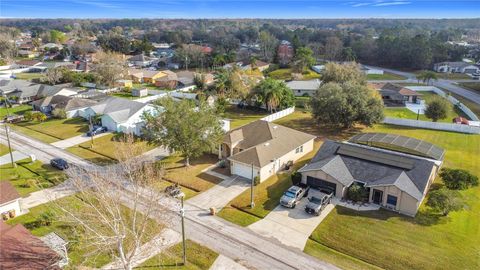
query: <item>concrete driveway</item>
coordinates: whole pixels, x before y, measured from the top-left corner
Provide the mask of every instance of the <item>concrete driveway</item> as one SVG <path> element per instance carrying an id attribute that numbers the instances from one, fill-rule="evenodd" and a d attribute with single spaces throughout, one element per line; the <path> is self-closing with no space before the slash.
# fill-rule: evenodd
<path id="1" fill-rule="evenodd" d="M 286 245 L 298 248 L 303 250 L 308 238 L 314 230 L 329 213 L 334 208 L 334 204 L 327 205 L 319 216 L 308 215 L 304 210 L 305 206 L 308 202 L 307 198 L 303 198 L 294 209 L 286 208 L 280 205 L 278 206 L 263 219 L 250 225 L 249 228 L 261 235 L 275 238 Z M 319 191 L 311 189 L 309 193 L 309 197 L 319 192 Z"/>
<path id="2" fill-rule="evenodd" d="M 62 149 L 64 149 L 83 143 L 91 140 L 91 137 L 90 137 L 85 134 L 83 134 L 63 140 L 51 143 L 52 145 Z M 93 139 L 98 138 L 104 136 L 108 134 L 111 134 L 111 132 L 106 132 L 94 136 Z"/>

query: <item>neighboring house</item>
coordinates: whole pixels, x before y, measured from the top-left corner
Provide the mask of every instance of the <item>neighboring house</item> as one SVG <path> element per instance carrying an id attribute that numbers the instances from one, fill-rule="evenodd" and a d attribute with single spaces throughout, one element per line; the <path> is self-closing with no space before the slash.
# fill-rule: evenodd
<path id="1" fill-rule="evenodd" d="M 418 104 L 420 101 L 421 94 L 415 91 L 399 85 L 391 83 L 370 84 L 379 91 L 385 106 L 404 106 L 408 103 L 414 103 Z"/>
<path id="2" fill-rule="evenodd" d="M 348 189 L 353 183 L 357 183 L 365 188 L 366 192 L 365 202 L 377 204 L 382 207 L 408 215 L 414 216 L 426 195 L 429 188 L 437 174 L 444 158 L 444 150 L 427 142 L 399 135 L 378 133 L 366 133 L 357 135 L 348 142 L 337 142 L 328 140 L 324 142 L 313 159 L 298 171 L 302 174 L 302 182 L 325 192 L 331 192 L 336 198 L 347 198 Z M 374 146 L 381 145 L 384 149 Z M 396 149 L 395 151 L 386 149 Z"/>
<path id="3" fill-rule="evenodd" d="M 204 73 L 202 74 L 190 71 L 178 71 L 180 72 L 176 72 L 177 77 L 180 84 L 185 87 L 192 86 L 194 85 L 195 76 L 202 76 L 203 74 L 205 85 L 210 85 L 214 83 L 214 75 L 210 73 Z"/>
<path id="4" fill-rule="evenodd" d="M 54 232 L 51 232 L 44 236 L 40 237 L 40 240 L 45 243 L 48 247 L 57 253 L 61 258 L 58 264 L 59 267 L 63 267 L 67 265 L 69 261 L 68 256 L 68 250 L 67 248 L 68 242 L 64 240 L 64 239 Z"/>
<path id="5" fill-rule="evenodd" d="M 360 70 L 366 74 L 367 75 L 373 74 L 376 75 L 382 75 L 384 74 L 384 70 L 380 69 L 376 69 L 367 67 L 363 65 L 360 65 Z"/>
<path id="6" fill-rule="evenodd" d="M 33 58 L 37 56 L 38 54 L 35 52 L 28 50 L 20 50 L 17 52 L 18 56 L 26 58 Z"/>
<path id="7" fill-rule="evenodd" d="M 313 96 L 315 93 L 319 88 L 322 82 L 318 79 L 314 79 L 312 80 L 297 80 L 286 82 L 287 87 L 291 89 L 295 96 Z"/>
<path id="8" fill-rule="evenodd" d="M 55 43 L 47 43 L 45 44 L 41 46 L 40 45 L 40 49 L 44 51 L 49 50 L 55 48 L 57 48 L 59 50 L 63 49 L 63 46 Z"/>
<path id="9" fill-rule="evenodd" d="M 154 83 L 156 79 L 160 78 L 167 75 L 164 72 L 160 71 L 144 69 L 128 69 L 128 74 L 131 78 L 134 83 L 148 83 L 152 84 Z"/>
<path id="10" fill-rule="evenodd" d="M 151 57 L 146 56 L 143 54 L 138 54 L 127 59 L 128 63 L 129 63 L 132 65 L 139 67 L 144 67 L 149 66 L 152 64 L 153 60 Z"/>
<path id="11" fill-rule="evenodd" d="M 291 43 L 285 40 L 283 40 L 278 47 L 277 51 L 277 55 L 279 60 L 279 63 L 282 65 L 286 65 L 290 62 L 293 57 L 294 51 L 292 45 L 291 47 Z"/>
<path id="12" fill-rule="evenodd" d="M 53 86 L 33 83 L 29 81 L 23 80 L 0 80 L 0 96 L 7 96 L 10 100 L 21 104 L 36 100 L 43 97 L 55 95 L 59 93 L 66 85 L 57 85 Z"/>
<path id="13" fill-rule="evenodd" d="M 12 226 L 8 225 L 2 221 L 0 221 L 0 269 L 25 269 L 34 270 L 59 269 L 64 265 L 62 256 L 50 248 L 41 240 L 35 236 L 21 224 L 17 224 Z"/>
<path id="14" fill-rule="evenodd" d="M 325 65 L 314 65 L 316 66 L 312 66 L 311 69 L 317 73 L 320 74 L 325 70 Z"/>
<path id="15" fill-rule="evenodd" d="M 84 118 L 88 119 L 90 116 L 101 115 L 101 120 L 102 126 L 106 127 L 109 131 L 128 133 L 130 134 L 141 135 L 141 130 L 145 123 L 142 117 L 143 113 L 153 113 L 154 109 L 153 105 L 138 102 L 122 98 L 110 97 L 85 110 Z"/>
<path id="16" fill-rule="evenodd" d="M 59 95 L 54 95 L 35 101 L 31 103 L 34 110 L 40 111 L 46 114 L 50 114 L 56 109 L 61 109 L 66 112 L 67 118 L 78 117 L 84 117 L 84 111 L 89 107 L 97 104 L 97 101 L 76 97 L 67 96 Z"/>
<path id="17" fill-rule="evenodd" d="M 256 60 L 254 65 L 250 64 L 250 62 L 246 61 L 242 61 L 230 63 L 225 64 L 222 68 L 226 69 L 230 69 L 234 67 L 235 66 L 241 69 L 241 70 L 245 70 L 258 69 L 259 71 L 263 71 L 269 68 L 270 64 L 269 63 L 258 60 Z"/>
<path id="18" fill-rule="evenodd" d="M 116 88 L 117 87 L 126 88 L 132 88 L 133 86 L 132 80 L 117 80 L 115 83 Z"/>
<path id="19" fill-rule="evenodd" d="M 162 88 L 170 89 L 174 89 L 177 87 L 178 79 L 177 74 L 169 70 L 165 70 L 161 72 L 165 74 L 166 75 L 155 79 L 155 86 Z"/>
<path id="20" fill-rule="evenodd" d="M 9 181 L 0 181 L 0 212 L 2 220 L 5 220 L 16 217 L 18 215 L 22 213 L 21 208 L 19 200 L 21 199 L 21 196 Z"/>
<path id="21" fill-rule="evenodd" d="M 249 179 L 258 176 L 260 181 L 263 181 L 276 173 L 283 168 L 290 162 L 294 162 L 309 152 L 313 150 L 315 136 L 269 122 L 261 120 L 256 121 L 230 131 L 225 135 L 220 150 L 220 158 L 224 158 L 228 160 L 231 174 L 238 175 Z"/>
<path id="22" fill-rule="evenodd" d="M 29 68 L 29 71 L 33 71 L 34 68 L 35 70 L 35 67 L 41 65 L 42 63 L 41 61 L 35 60 L 19 60 L 21 61 L 16 61 L 15 64 L 17 68 Z"/>
<path id="23" fill-rule="evenodd" d="M 42 70 L 52 69 L 56 68 L 63 67 L 71 71 L 77 71 L 77 66 L 75 63 L 71 62 L 43 62 L 42 64 L 37 66 L 39 68 L 44 69 Z"/>
<path id="24" fill-rule="evenodd" d="M 480 68 L 477 66 L 473 64 L 460 61 L 456 62 L 442 62 L 434 64 L 433 70 L 437 72 L 444 73 L 458 73 L 471 74 L 480 73 Z"/>

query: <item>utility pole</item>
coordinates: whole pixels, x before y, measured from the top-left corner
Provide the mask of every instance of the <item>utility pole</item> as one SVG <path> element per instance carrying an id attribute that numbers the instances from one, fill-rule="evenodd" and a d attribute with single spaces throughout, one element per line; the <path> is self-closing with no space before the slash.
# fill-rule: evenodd
<path id="1" fill-rule="evenodd" d="M 251 197 L 250 208 L 252 208 L 253 209 L 255 205 L 254 200 L 254 167 L 252 162 L 251 165 L 251 195 L 250 193 Z"/>
<path id="2" fill-rule="evenodd" d="M 90 114 L 89 117 L 89 125 L 91 133 L 90 139 L 91 137 L 91 147 L 92 149 L 94 144 L 93 137 L 93 129 L 92 118 L 91 120 L 92 116 Z"/>
<path id="3" fill-rule="evenodd" d="M 7 139 L 9 150 L 9 152 L 11 160 L 12 168 L 15 168 L 16 166 L 16 164 L 14 162 L 12 151 L 9 135 L 9 128 L 7 124 L 8 123 L 5 123 L 5 127 Z"/>
<path id="4" fill-rule="evenodd" d="M 181 210 L 180 208 L 181 218 L 182 236 L 183 254 L 183 265 L 185 266 L 187 262 L 186 257 L 186 248 L 185 229 L 185 224 L 184 220 L 185 218 L 184 199 L 184 195 L 182 195 L 181 198 Z"/>

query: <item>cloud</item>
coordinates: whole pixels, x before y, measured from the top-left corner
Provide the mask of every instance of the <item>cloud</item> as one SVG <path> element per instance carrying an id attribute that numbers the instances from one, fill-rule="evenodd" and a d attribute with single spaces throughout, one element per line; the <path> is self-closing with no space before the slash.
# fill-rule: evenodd
<path id="1" fill-rule="evenodd" d="M 411 2 L 407 1 L 395 1 L 393 2 L 381 2 L 373 5 L 373 6 L 377 7 L 386 6 L 400 5 L 404 5 L 411 4 Z"/>
<path id="2" fill-rule="evenodd" d="M 371 5 L 373 3 L 354 3 L 350 6 L 354 7 L 358 7 Z"/>
<path id="3" fill-rule="evenodd" d="M 97 7 L 106 8 L 120 8 L 120 6 L 110 3 L 102 1 L 80 0 L 75 0 L 71 2 L 84 5 L 89 5 Z"/>

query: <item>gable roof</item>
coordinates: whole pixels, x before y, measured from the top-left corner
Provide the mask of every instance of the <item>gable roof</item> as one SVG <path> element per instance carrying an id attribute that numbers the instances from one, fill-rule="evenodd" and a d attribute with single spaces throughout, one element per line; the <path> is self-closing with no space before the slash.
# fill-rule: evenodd
<path id="1" fill-rule="evenodd" d="M 286 84 L 290 89 L 295 90 L 316 90 L 320 87 L 321 83 L 322 82 L 318 79 L 315 79 L 311 80 L 295 80 L 287 82 L 286 83 Z"/>
<path id="2" fill-rule="evenodd" d="M 385 83 L 387 84 L 379 85 L 379 91 L 384 94 L 389 93 L 395 93 L 399 94 L 403 96 L 421 96 L 421 94 L 417 92 L 397 84 L 391 83 Z"/>
<path id="3" fill-rule="evenodd" d="M 371 147 L 348 143 L 344 143 L 327 140 L 321 147 L 313 159 L 305 166 L 298 171 L 302 172 L 320 170 L 330 175 L 348 187 L 354 181 L 360 181 L 366 183 L 366 187 L 393 185 L 418 200 L 421 200 L 428 186 L 431 171 L 436 164 L 432 161 L 415 157 Z M 341 151 L 346 149 L 354 149 L 355 153 L 351 154 L 346 151 Z M 405 163 L 408 163 L 409 167 L 407 169 Z M 389 162 L 397 160 L 397 163 Z M 359 152 L 361 155 L 354 154 Z"/>
<path id="4" fill-rule="evenodd" d="M 13 186 L 9 181 L 0 181 L 0 205 L 6 203 L 10 202 L 19 198 L 20 198 L 20 196 L 16 189 Z"/>
<path id="5" fill-rule="evenodd" d="M 236 161 L 247 164 L 252 164 L 257 167 L 262 167 L 272 162 L 273 159 L 279 158 L 298 147 L 315 138 L 315 136 L 292 129 L 265 121 L 261 120 L 257 120 L 244 126 L 240 127 L 229 132 L 224 136 L 224 142 L 230 145 L 237 143 L 236 147 L 244 150 L 229 157 L 230 160 Z"/>
<path id="6" fill-rule="evenodd" d="M 127 121 L 133 115 L 149 104 L 134 101 L 122 98 L 110 97 L 90 107 L 96 114 L 104 114 L 110 116 L 115 122 L 120 123 Z"/>
<path id="7" fill-rule="evenodd" d="M 64 109 L 67 111 L 73 110 L 79 108 L 83 108 L 95 105 L 97 101 L 75 97 L 64 96 L 60 95 L 56 95 L 54 96 L 49 96 L 40 100 L 32 102 L 32 106 L 33 105 L 41 107 L 46 106 L 51 106 L 55 108 L 59 108 Z"/>
<path id="8" fill-rule="evenodd" d="M 137 62 L 143 62 L 150 61 L 151 59 L 151 58 L 146 56 L 143 54 L 139 54 L 134 56 L 133 56 L 127 59 L 128 61 Z"/>
<path id="9" fill-rule="evenodd" d="M 56 264 L 61 258 L 57 253 L 48 247 L 39 239 L 31 234 L 23 225 L 19 224 L 12 226 L 7 225 L 2 221 L 0 221 L 0 264 L 3 269 L 30 269 L 34 270 L 55 269 L 60 269 Z"/>

